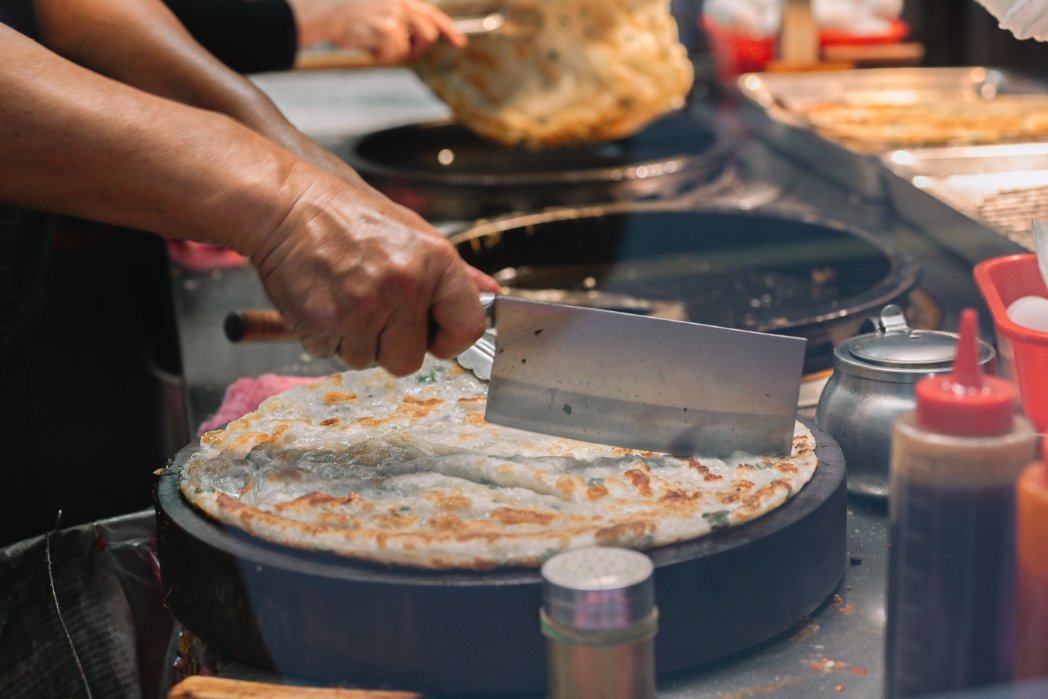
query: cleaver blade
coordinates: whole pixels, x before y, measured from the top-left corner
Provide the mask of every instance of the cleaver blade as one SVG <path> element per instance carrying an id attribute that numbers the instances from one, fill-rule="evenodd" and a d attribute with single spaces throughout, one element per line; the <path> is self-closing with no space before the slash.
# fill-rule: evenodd
<path id="1" fill-rule="evenodd" d="M 754 454 L 790 454 L 806 344 L 804 339 L 631 314 L 500 296 L 493 301 L 496 335 L 485 420 L 521 429 L 619 447 L 682 455 L 727 456 L 739 450 Z"/>

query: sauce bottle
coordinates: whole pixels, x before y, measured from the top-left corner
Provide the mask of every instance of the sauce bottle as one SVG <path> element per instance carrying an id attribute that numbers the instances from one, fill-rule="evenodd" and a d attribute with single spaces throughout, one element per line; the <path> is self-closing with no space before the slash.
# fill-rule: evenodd
<path id="1" fill-rule="evenodd" d="M 889 697 L 909 697 L 1012 681 L 1014 664 L 1016 482 L 1020 472 L 1033 458 L 1036 434 L 1027 419 L 1015 414 L 1016 392 L 1011 383 L 983 374 L 977 360 L 976 313 L 968 308 L 961 315 L 961 332 L 952 374 L 923 379 L 916 388 L 916 408 L 896 419 L 892 436 L 889 514 L 890 542 L 885 669 L 885 694 Z"/>
<path id="2" fill-rule="evenodd" d="M 1017 508 L 1017 624 L 1016 674 L 1019 679 L 1048 676 L 1048 440 L 1044 440 L 1042 461 L 1033 463 L 1022 472 L 1017 488 L 1018 503 Z"/>

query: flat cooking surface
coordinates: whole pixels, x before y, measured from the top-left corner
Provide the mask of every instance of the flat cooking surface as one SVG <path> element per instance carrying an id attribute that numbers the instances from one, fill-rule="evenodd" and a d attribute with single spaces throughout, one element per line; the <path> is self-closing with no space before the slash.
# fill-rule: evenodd
<path id="1" fill-rule="evenodd" d="M 581 172 L 633 166 L 643 163 L 678 160 L 683 156 L 708 152 L 717 144 L 718 135 L 709 125 L 681 115 L 671 115 L 660 120 L 633 136 L 613 141 L 578 146 L 540 149 L 510 148 L 484 141 L 460 125 L 452 123 L 436 123 L 404 126 L 382 131 L 360 138 L 348 155 L 351 162 L 363 165 L 365 171 L 380 170 L 408 173 L 415 177 L 502 181 L 532 178 L 537 175 L 552 179 L 578 178 Z"/>
<path id="2" fill-rule="evenodd" d="M 714 187 L 729 179 L 730 161 L 737 146 L 737 135 L 716 121 L 684 111 L 663 117 L 632 136 L 613 141 L 543 149 L 511 148 L 488 142 L 452 122 L 415 123 L 377 131 L 344 140 L 333 149 L 377 189 L 431 220 L 468 220 L 516 211 L 534 211 L 557 205 L 672 197 L 686 191 Z"/>
<path id="3" fill-rule="evenodd" d="M 806 371 L 827 367 L 818 365 L 834 338 L 847 337 L 866 315 L 875 315 L 887 302 L 905 304 L 904 295 L 916 286 L 920 271 L 917 261 L 865 231 L 825 219 L 778 212 L 747 212 L 735 210 L 660 211 L 621 206 L 522 216 L 483 224 L 452 238 L 467 262 L 493 275 L 512 291 L 560 289 L 616 295 L 657 303 L 671 311 L 668 317 L 728 327 L 801 336 L 808 340 Z"/>
<path id="4" fill-rule="evenodd" d="M 240 659 L 295 676 L 444 692 L 538 691 L 546 686 L 544 644 L 537 621 L 541 579 L 536 569 L 513 569 L 483 573 L 427 571 L 369 565 L 347 559 L 271 545 L 215 523 L 186 504 L 178 490 L 178 468 L 195 450 L 188 446 L 161 475 L 157 497 L 159 547 L 166 602 L 182 623 L 220 650 Z M 746 525 L 725 529 L 699 539 L 652 550 L 660 625 L 655 656 L 661 673 L 689 667 L 739 651 L 782 632 L 824 602 L 840 580 L 845 564 L 845 500 L 844 463 L 838 445 L 827 435 L 808 425 L 815 435 L 819 465 L 812 480 L 785 505 Z M 774 580 L 774 594 L 768 594 L 769 580 Z"/>

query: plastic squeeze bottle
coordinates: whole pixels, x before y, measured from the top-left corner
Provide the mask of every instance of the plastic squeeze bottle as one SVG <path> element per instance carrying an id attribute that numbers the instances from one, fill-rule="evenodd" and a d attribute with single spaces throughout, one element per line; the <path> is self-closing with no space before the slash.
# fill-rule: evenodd
<path id="1" fill-rule="evenodd" d="M 1017 540 L 1018 549 L 1016 674 L 1019 679 L 1048 676 L 1048 535 L 1048 438 L 1043 443 L 1042 461 L 1033 463 L 1022 472 L 1017 488 L 1018 505 Z"/>
<path id="2" fill-rule="evenodd" d="M 890 542 L 886 645 L 885 696 L 908 697 L 1012 681 L 1014 667 L 1016 590 L 1016 482 L 1020 472 L 1033 458 L 1036 434 L 1028 420 L 1015 414 L 1016 390 L 1010 383 L 981 373 L 978 358 L 976 311 L 967 308 L 962 314 L 957 354 L 952 373 L 924 379 L 916 385 L 916 409 L 899 417 L 894 426 L 891 449 L 889 518 Z"/>

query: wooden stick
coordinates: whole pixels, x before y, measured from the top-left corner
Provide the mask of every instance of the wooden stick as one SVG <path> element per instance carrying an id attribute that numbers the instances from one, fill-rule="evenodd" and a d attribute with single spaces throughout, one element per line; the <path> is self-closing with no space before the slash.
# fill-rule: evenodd
<path id="1" fill-rule="evenodd" d="M 309 50 L 301 51 L 295 56 L 294 69 L 299 70 L 354 69 L 384 67 L 366 51 L 333 49 L 324 51 L 318 50 Z"/>
<path id="2" fill-rule="evenodd" d="M 197 675 L 189 677 L 171 689 L 168 694 L 168 699 L 421 699 L 421 695 L 413 692 L 345 689 L 339 688 L 314 688 L 278 685 Z"/>

